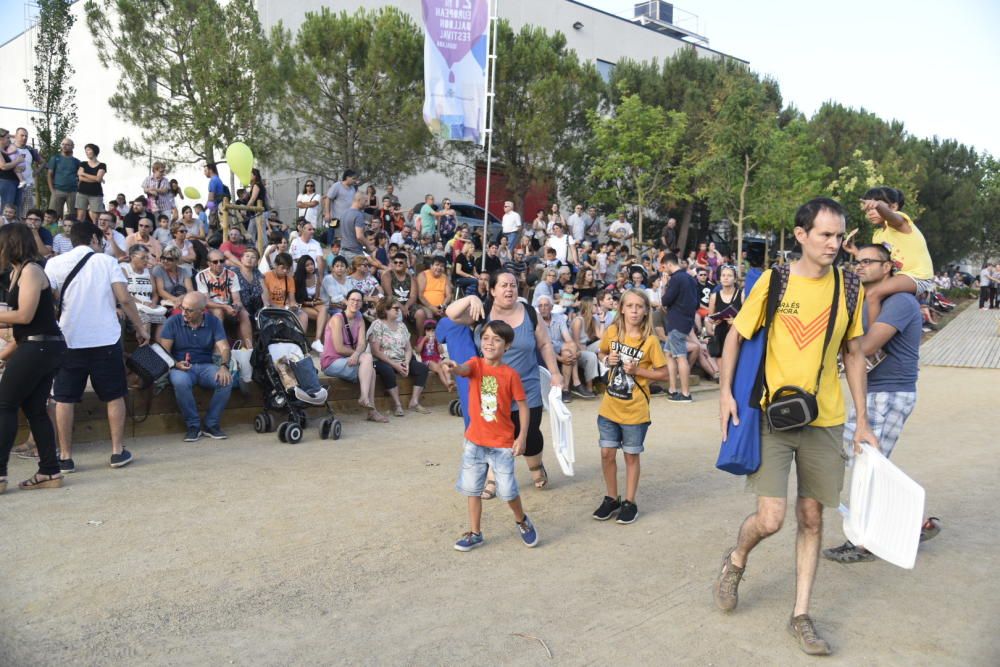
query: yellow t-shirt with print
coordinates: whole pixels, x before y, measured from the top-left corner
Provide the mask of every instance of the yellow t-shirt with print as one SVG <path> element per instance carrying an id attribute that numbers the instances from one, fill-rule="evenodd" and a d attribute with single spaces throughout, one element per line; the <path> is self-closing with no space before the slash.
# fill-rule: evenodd
<path id="1" fill-rule="evenodd" d="M 835 272 L 831 270 L 824 277 L 815 279 L 790 274 L 786 291 L 776 312 L 768 337 L 765 373 L 768 388 L 772 391 L 787 385 L 796 386 L 811 392 L 816 390 L 816 380 L 833 298 Z M 825 427 L 843 424 L 845 420 L 845 407 L 838 375 L 837 355 L 843 341 L 863 336 L 862 311 L 865 291 L 861 287 L 850 332 L 847 331 L 848 317 L 845 292 L 842 284 L 834 331 L 827 349 L 817 397 L 819 416 L 811 425 Z M 771 270 L 767 270 L 760 276 L 733 322 L 734 327 L 744 339 L 750 339 L 765 322 Z"/>
<path id="2" fill-rule="evenodd" d="M 636 425 L 650 422 L 649 397 L 649 380 L 644 377 L 625 375 L 621 381 L 630 384 L 631 398 L 627 400 L 617 398 L 605 392 L 599 411 L 599 415 L 619 424 Z M 658 340 L 655 335 L 642 339 L 624 335 L 619 339 L 617 327 L 611 324 L 605 332 L 600 342 L 600 351 L 607 355 L 612 349 L 616 349 L 623 359 L 636 360 L 640 368 L 653 369 L 664 367 L 667 362 Z"/>
<path id="3" fill-rule="evenodd" d="M 904 233 L 886 224 L 874 231 L 872 239 L 873 243 L 886 245 L 889 250 L 895 267 L 898 272 L 915 278 L 928 280 L 934 277 L 932 260 L 923 234 L 905 213 L 898 212 L 909 224 L 911 233 Z"/>

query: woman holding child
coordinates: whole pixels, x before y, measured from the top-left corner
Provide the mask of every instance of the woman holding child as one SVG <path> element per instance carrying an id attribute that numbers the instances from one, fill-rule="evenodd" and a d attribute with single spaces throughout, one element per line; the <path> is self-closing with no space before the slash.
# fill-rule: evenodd
<path id="1" fill-rule="evenodd" d="M 490 281 L 490 297 L 485 304 L 475 295 L 462 298 L 449 305 L 445 314 L 454 322 L 472 327 L 489 320 L 499 320 L 507 323 L 514 331 L 514 340 L 503 355 L 503 363 L 513 368 L 523 382 L 530 415 L 524 455 L 536 488 L 543 489 L 549 481 L 542 460 L 543 438 L 540 428 L 542 416 L 542 392 L 538 361 L 539 352 L 551 375 L 551 386 L 562 388 L 562 381 L 558 361 L 545 324 L 525 305 L 519 302 L 517 278 L 511 272 L 501 271 L 492 275 Z M 490 478 L 483 491 L 483 498 L 493 498 L 496 494 L 496 483 Z M 519 420 L 514 420 L 516 430 L 519 434 Z"/>

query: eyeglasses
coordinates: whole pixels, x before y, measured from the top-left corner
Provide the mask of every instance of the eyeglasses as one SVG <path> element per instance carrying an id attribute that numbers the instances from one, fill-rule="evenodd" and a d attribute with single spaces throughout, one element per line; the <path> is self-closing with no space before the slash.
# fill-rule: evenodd
<path id="1" fill-rule="evenodd" d="M 40 218 L 36 216 L 29 216 L 25 219 L 28 221 L 41 221 L 41 218 Z"/>
<path id="2" fill-rule="evenodd" d="M 172 256 L 162 256 L 160 261 L 169 262 L 177 261 L 177 258 Z"/>
<path id="3" fill-rule="evenodd" d="M 177 233 L 186 234 L 188 233 L 186 229 L 181 229 L 177 230 Z"/>
<path id="4" fill-rule="evenodd" d="M 209 260 L 209 263 L 213 265 L 220 264 L 224 263 L 225 260 L 219 259 L 215 259 L 217 260 Z"/>
<path id="5" fill-rule="evenodd" d="M 866 267 L 873 264 L 879 264 L 887 262 L 891 260 L 875 259 L 870 259 L 866 258 L 864 259 L 857 260 L 857 264 L 861 266 Z"/>
<path id="6" fill-rule="evenodd" d="M 202 312 L 203 309 L 197 308 L 192 308 L 182 307 L 181 309 L 183 312 L 192 314 Z"/>

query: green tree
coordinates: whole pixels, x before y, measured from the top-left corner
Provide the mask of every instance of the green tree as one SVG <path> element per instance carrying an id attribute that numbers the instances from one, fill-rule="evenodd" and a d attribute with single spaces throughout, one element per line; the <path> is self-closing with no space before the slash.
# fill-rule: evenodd
<path id="1" fill-rule="evenodd" d="M 751 188 L 750 196 L 755 214 L 755 226 L 762 231 L 773 231 L 779 235 L 779 250 L 784 251 L 785 234 L 793 227 L 795 212 L 800 205 L 812 198 L 826 193 L 825 188 L 830 179 L 830 170 L 824 163 L 816 142 L 810 135 L 804 117 L 794 116 L 779 130 L 774 131 L 769 151 Z"/>
<path id="2" fill-rule="evenodd" d="M 40 153 L 47 158 L 60 152 L 60 141 L 72 132 L 77 122 L 75 97 L 76 90 L 69 82 L 75 71 L 68 57 L 68 36 L 76 20 L 70 10 L 71 3 L 67 0 L 37 0 L 39 19 L 35 48 L 35 62 L 32 81 L 24 80 L 31 102 L 42 114 L 38 117 L 32 117 L 39 143 Z M 36 193 L 40 202 L 47 202 L 49 198 L 47 179 L 39 178 L 36 182 Z"/>
<path id="3" fill-rule="evenodd" d="M 590 172 L 593 201 L 619 208 L 633 203 L 638 217 L 638 240 L 643 240 L 643 220 L 646 211 L 676 197 L 671 187 L 679 171 L 676 149 L 686 128 L 686 117 L 683 112 L 665 111 L 662 107 L 644 104 L 636 94 L 623 97 L 612 113 L 605 115 L 592 111 L 588 114 L 595 150 L 599 158 L 593 162 Z"/>
<path id="4" fill-rule="evenodd" d="M 744 64 L 733 59 L 700 57 L 694 50 L 683 49 L 661 64 L 654 59 L 648 62 L 620 61 L 613 72 L 608 91 L 611 103 L 618 103 L 622 90 L 639 95 L 645 104 L 658 105 L 665 109 L 685 113 L 687 120 L 686 130 L 679 146 L 682 162 L 676 183 L 677 201 L 669 203 L 669 209 L 680 205 L 679 245 L 684 249 L 697 212 L 708 212 L 703 203 L 706 199 L 709 172 L 698 167 L 708 153 L 718 110 L 717 101 L 723 97 L 731 79 L 738 78 L 745 82 L 749 82 L 748 72 Z M 781 108 L 780 96 L 776 84 L 765 82 L 764 94 L 774 103 L 775 108 Z M 708 215 L 702 215 L 702 225 L 708 225 Z"/>
<path id="5" fill-rule="evenodd" d="M 982 176 L 974 213 L 977 228 L 979 232 L 979 252 L 982 261 L 1000 261 L 1000 162 L 988 154 L 984 154 L 981 158 L 980 169 Z"/>
<path id="6" fill-rule="evenodd" d="M 975 250 L 982 233 L 977 225 L 976 204 L 983 178 L 981 161 L 975 150 L 953 140 L 940 140 L 936 138 L 920 140 L 916 159 L 923 163 L 922 182 L 913 186 L 913 193 L 898 185 L 908 199 L 904 210 L 914 219 L 927 241 L 935 266 L 962 259 Z"/>
<path id="7" fill-rule="evenodd" d="M 103 66 L 116 68 L 121 74 L 121 81 L 108 103 L 118 116 L 140 129 L 140 142 L 125 137 L 115 143 L 115 151 L 136 160 L 152 155 L 176 162 L 216 161 L 226 146 L 238 140 L 248 144 L 258 158 L 265 158 L 260 135 L 271 110 L 269 102 L 275 78 L 266 70 L 268 59 L 266 43 L 253 0 L 230 0 L 223 5 L 217 0 L 88 0 L 85 6 L 87 24 L 96 42 L 94 50 Z"/>
<path id="8" fill-rule="evenodd" d="M 705 127 L 709 137 L 708 150 L 698 169 L 706 184 L 705 189 L 713 214 L 723 215 L 736 224 L 736 258 L 741 257 L 744 226 L 747 221 L 753 218 L 748 197 L 751 186 L 761 166 L 768 157 L 778 131 L 777 120 L 780 104 L 776 106 L 763 85 L 756 82 L 753 77 L 734 76 L 729 79 L 721 95 L 715 100 L 716 118 Z"/>
<path id="9" fill-rule="evenodd" d="M 433 142 L 422 118 L 423 90 L 423 36 L 413 19 L 394 8 L 336 14 L 325 8 L 307 14 L 295 37 L 280 25 L 272 31 L 273 69 L 279 73 L 281 102 L 270 137 L 275 165 L 338 180 L 344 168 L 356 169 L 364 180 L 391 182 L 412 174 L 426 161 Z"/>
<path id="10" fill-rule="evenodd" d="M 596 107 L 604 84 L 592 63 L 581 63 L 575 52 L 567 48 L 563 33 L 548 34 L 541 28 L 526 25 L 516 34 L 507 21 L 500 20 L 497 29 L 496 93 L 493 110 L 493 155 L 498 166 L 503 170 L 516 207 L 519 211 L 532 184 L 554 180 L 565 183 L 574 179 L 574 168 L 581 165 L 580 157 L 589 139 L 588 110 Z"/>

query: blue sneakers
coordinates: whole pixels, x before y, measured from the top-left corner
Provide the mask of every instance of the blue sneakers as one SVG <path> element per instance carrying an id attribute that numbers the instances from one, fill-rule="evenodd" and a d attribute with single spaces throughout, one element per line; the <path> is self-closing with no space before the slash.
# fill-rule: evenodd
<path id="1" fill-rule="evenodd" d="M 532 547 L 536 546 L 538 539 L 537 532 L 533 524 L 525 514 L 524 520 L 520 523 L 516 524 L 520 533 L 520 535 L 526 547 Z"/>
<path id="2" fill-rule="evenodd" d="M 459 551 L 466 552 L 481 546 L 484 544 L 484 539 L 481 533 L 467 532 L 454 544 L 454 548 Z"/>

